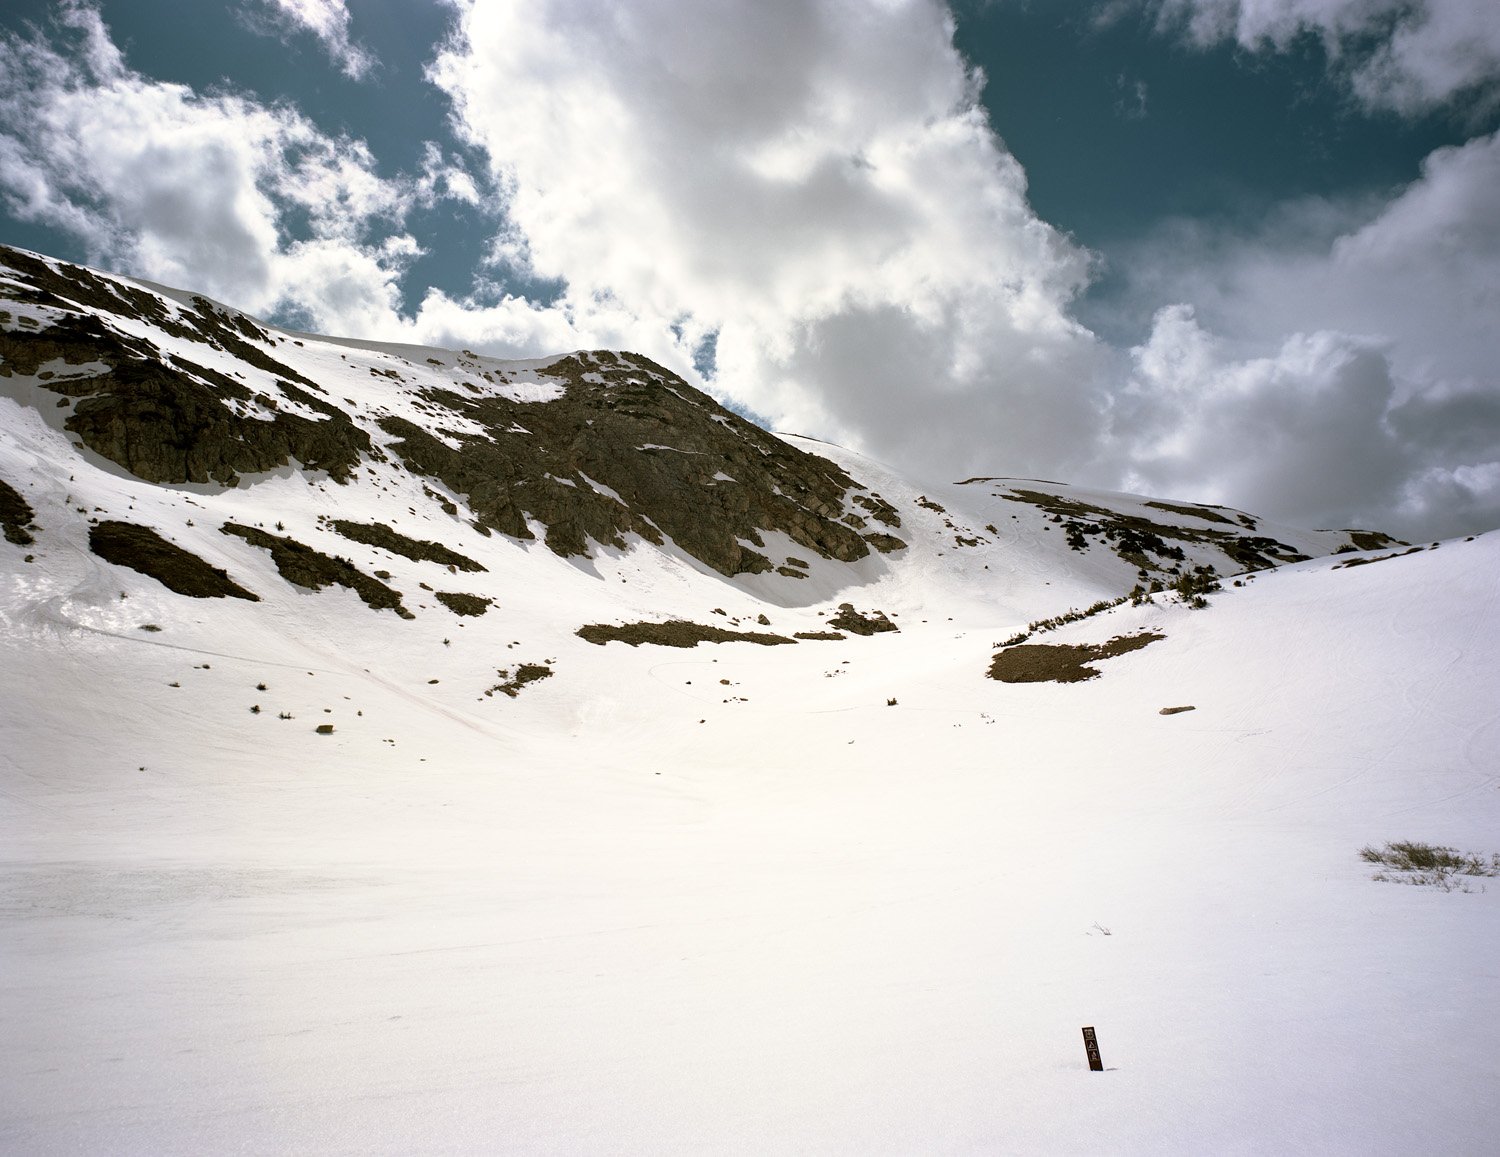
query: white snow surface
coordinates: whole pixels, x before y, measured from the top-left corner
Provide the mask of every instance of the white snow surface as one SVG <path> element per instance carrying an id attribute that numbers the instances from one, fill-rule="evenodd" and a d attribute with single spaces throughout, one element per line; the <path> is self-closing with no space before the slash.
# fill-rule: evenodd
<path id="1" fill-rule="evenodd" d="M 993 497 L 1006 483 L 916 487 L 875 463 L 811 442 L 901 509 L 907 550 L 843 566 L 771 541 L 810 563 L 809 577 L 724 579 L 682 555 L 645 544 L 569 560 L 443 516 L 405 472 L 382 465 L 346 488 L 288 471 L 234 489 L 152 486 L 78 456 L 43 410 L 0 396 L 0 472 L 36 510 L 36 544 L 0 543 L 0 1145 L 4 1153 L 1009 1154 L 1494 1153 L 1500 879 L 1452 892 L 1374 881 L 1360 848 L 1405 839 L 1500 853 L 1500 533 L 1348 568 L 1327 557 L 1230 582 L 1198 612 L 1169 597 L 1108 611 L 1032 641 L 1092 643 L 1150 628 L 1166 636 L 1080 684 L 1002 684 L 984 677 L 995 646 L 1030 621 L 1123 592 L 1130 578 L 1106 552 L 1071 553 L 1032 507 Z M 785 633 L 818 630 L 841 601 L 890 613 L 900 633 L 790 646 L 596 647 L 573 635 L 580 624 L 672 618 Z M 88 552 L 88 516 L 152 524 L 256 592 L 263 602 L 188 599 Z M 224 520 L 266 525 L 394 577 L 416 619 L 370 610 L 347 590 L 290 587 L 262 551 L 216 531 Z M 460 574 L 337 538 L 315 520 L 332 511 L 446 543 L 489 569 Z M 493 597 L 489 614 L 458 618 L 419 584 Z M 485 693 L 523 661 L 555 671 L 510 697 Z M 1079 1028 L 1096 1026 L 1106 1071 L 1088 1072 Z M 983 544 L 960 549 L 920 492 Z M 1329 550 L 1327 538 L 1266 529 L 1291 545 Z M 350 346 L 319 351 L 326 382 Z M 362 361 L 347 388 L 376 389 Z"/>

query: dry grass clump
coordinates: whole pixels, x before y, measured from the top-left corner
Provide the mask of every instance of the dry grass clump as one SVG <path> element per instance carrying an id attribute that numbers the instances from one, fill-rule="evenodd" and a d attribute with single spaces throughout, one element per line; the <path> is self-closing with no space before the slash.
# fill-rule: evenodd
<path id="1" fill-rule="evenodd" d="M 1118 636 L 1102 644 L 1020 644 L 1000 651 L 993 657 L 988 673 L 990 678 L 1009 683 L 1057 682 L 1062 683 L 1081 682 L 1098 676 L 1101 672 L 1088 664 L 1141 649 L 1166 636 L 1155 632 L 1144 632 L 1136 635 Z"/>
<path id="2" fill-rule="evenodd" d="M 1460 853 L 1457 849 L 1412 841 L 1391 841 L 1380 850 L 1368 845 L 1359 852 L 1363 860 L 1383 866 L 1372 878 L 1378 881 L 1437 887 L 1444 891 L 1472 891 L 1465 877 L 1500 877 L 1500 853 L 1487 858 L 1481 853 Z"/>
<path id="3" fill-rule="evenodd" d="M 792 644 L 794 639 L 773 633 L 737 631 L 679 620 L 658 623 L 642 622 L 615 625 L 592 624 L 579 628 L 575 633 L 586 641 L 600 646 L 616 640 L 634 646 L 649 644 L 682 648 L 691 648 L 702 642 L 718 643 L 743 641 L 764 645 Z"/>
<path id="4" fill-rule="evenodd" d="M 176 593 L 197 598 L 233 597 L 258 602 L 258 596 L 243 588 L 229 578 L 225 570 L 211 566 L 208 562 L 165 539 L 148 527 L 115 520 L 105 520 L 89 528 L 89 545 L 92 552 L 109 562 L 146 574 Z"/>

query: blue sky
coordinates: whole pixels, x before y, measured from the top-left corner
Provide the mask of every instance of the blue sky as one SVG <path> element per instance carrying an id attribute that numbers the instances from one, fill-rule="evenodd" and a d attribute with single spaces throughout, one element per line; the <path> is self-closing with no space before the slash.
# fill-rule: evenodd
<path id="1" fill-rule="evenodd" d="M 640 349 L 766 423 L 851 444 L 918 475 L 1029 474 L 1231 504 L 1307 525 L 1371 524 L 1422 537 L 1500 526 L 1500 383 L 1492 321 L 1500 304 L 1500 17 L 1495 5 L 1389 0 L 791 0 L 689 5 L 677 0 L 204 0 L 189 6 L 131 0 L 12 0 L 0 17 L 0 241 L 212 294 L 258 315 L 320 331 L 530 356 L 598 345 Z"/>

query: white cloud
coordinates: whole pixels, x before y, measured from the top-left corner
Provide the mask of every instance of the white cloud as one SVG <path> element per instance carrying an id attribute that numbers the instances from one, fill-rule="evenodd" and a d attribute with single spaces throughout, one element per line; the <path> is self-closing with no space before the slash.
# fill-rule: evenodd
<path id="1" fill-rule="evenodd" d="M 1158 312 L 1149 340 L 1133 352 L 1133 380 L 1114 411 L 1116 455 L 1136 480 L 1153 485 L 1190 485 L 1196 473 L 1215 497 L 1294 520 L 1371 521 L 1412 534 L 1456 533 L 1500 524 L 1500 392 L 1495 325 L 1500 299 L 1500 133 L 1431 154 L 1419 179 L 1372 214 L 1323 206 L 1316 215 L 1324 222 L 1346 220 L 1331 240 L 1287 239 L 1272 231 L 1236 240 L 1179 234 L 1143 245 L 1126 258 L 1155 293 L 1184 304 Z"/>
<path id="2" fill-rule="evenodd" d="M 461 161 L 449 158 L 437 142 L 426 140 L 423 144 L 422 170 L 417 185 L 417 197 L 424 206 L 431 207 L 446 198 L 471 206 L 480 206 L 483 200 L 479 184 Z"/>
<path id="3" fill-rule="evenodd" d="M 1399 501 L 1402 482 L 1409 469 L 1408 452 L 1386 423 L 1396 390 L 1383 349 L 1377 342 L 1325 331 L 1294 335 L 1268 356 L 1236 359 L 1219 339 L 1202 328 L 1189 305 L 1174 305 L 1159 311 L 1148 342 L 1132 350 L 1133 376 L 1115 400 L 1113 429 L 1130 484 L 1150 492 L 1229 502 L 1271 517 L 1291 513 L 1320 525 L 1357 523 L 1390 511 Z"/>
<path id="4" fill-rule="evenodd" d="M 576 325 L 588 326 L 600 301 L 635 317 L 635 330 L 657 335 L 680 328 L 673 363 L 683 369 L 703 336 L 717 333 L 717 388 L 785 426 L 826 433 L 946 474 L 962 429 L 970 460 L 1029 466 L 1082 456 L 1097 424 L 1093 337 L 1067 317 L 1068 303 L 1088 277 L 1089 257 L 1036 217 L 1026 202 L 1024 173 L 994 137 L 977 102 L 978 80 L 954 49 L 949 13 L 931 0 L 791 0 L 723 8 L 650 0 L 624 6 L 600 0 L 463 4 L 457 36 L 432 68 L 470 141 L 485 150 L 508 197 L 511 227 L 503 252 L 539 276 L 564 280 Z"/>
<path id="5" fill-rule="evenodd" d="M 1469 93 L 1488 103 L 1500 97 L 1500 6 L 1488 0 L 1157 0 L 1154 5 L 1162 28 L 1178 28 L 1200 46 L 1232 39 L 1244 48 L 1285 50 L 1302 34 L 1319 36 L 1337 68 L 1346 75 L 1356 94 L 1369 106 L 1409 113 L 1424 112 Z"/>
<path id="6" fill-rule="evenodd" d="M 1369 524 L 1423 536 L 1500 525 L 1500 393 L 1492 326 L 1500 307 L 1500 133 L 1432 154 L 1417 182 L 1382 204 L 1309 201 L 1286 208 L 1254 236 L 1227 237 L 1185 227 L 1113 257 L 1141 300 L 1162 306 L 1136 349 L 1112 351 L 1070 316 L 1093 258 L 1031 212 L 1023 171 L 993 134 L 976 99 L 980 81 L 953 48 L 950 15 L 936 0 L 776 0 L 711 12 L 665 0 L 499 0 L 456 7 L 454 35 L 431 68 L 485 174 L 466 167 L 464 149 L 427 144 L 417 173 L 383 179 L 364 143 L 328 136 L 292 108 L 152 81 L 128 68 L 92 6 L 66 5 L 67 41 L 0 39 L 0 190 L 18 215 L 82 237 L 95 261 L 328 332 L 532 356 L 598 346 L 635 349 L 696 379 L 694 356 L 713 338 L 717 367 L 708 385 L 786 428 L 853 444 L 919 475 L 1032 474 L 1225 502 L 1298 523 Z M 406 218 L 455 202 L 500 222 L 478 262 L 555 282 L 559 297 L 542 305 L 482 283 L 466 298 L 429 290 L 414 315 L 401 316 L 399 282 L 420 251 Z"/>
<path id="7" fill-rule="evenodd" d="M 405 184 L 381 179 L 368 149 L 360 142 L 327 136 L 295 111 L 231 94 L 203 96 L 184 86 L 151 81 L 127 67 L 95 8 L 76 2 L 60 9 L 72 41 L 63 48 L 40 39 L 0 39 L 0 187 L 18 217 L 66 229 L 82 239 L 94 260 L 169 284 L 196 289 L 257 313 L 286 308 L 340 332 L 394 318 L 397 276 L 416 244 L 408 237 L 389 238 L 405 212 L 411 194 Z M 293 214 L 301 218 L 296 236 L 287 223 Z"/>
<path id="8" fill-rule="evenodd" d="M 355 80 L 363 79 L 376 67 L 376 59 L 367 49 L 354 43 L 350 36 L 350 14 L 344 0 L 250 0 L 257 8 L 269 14 L 282 29 L 307 31 L 317 37 L 330 57 L 346 75 Z"/>

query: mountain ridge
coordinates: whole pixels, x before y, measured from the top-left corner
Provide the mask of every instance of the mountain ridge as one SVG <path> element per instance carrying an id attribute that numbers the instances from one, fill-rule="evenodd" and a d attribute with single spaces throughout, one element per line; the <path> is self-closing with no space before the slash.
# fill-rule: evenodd
<path id="1" fill-rule="evenodd" d="M 13 249 L 0 249 L 0 391 L 35 411 L 102 467 L 205 500 L 291 471 L 337 501 L 346 486 L 389 489 L 396 473 L 421 487 L 421 507 L 408 502 L 405 514 L 441 512 L 482 537 L 497 533 L 517 544 L 539 539 L 556 555 L 591 560 L 603 553 L 667 545 L 727 579 L 759 577 L 754 591 L 776 603 L 801 603 L 810 560 L 850 565 L 909 551 L 911 520 L 929 524 L 921 550 L 992 548 L 1008 541 L 998 523 L 1045 519 L 1081 555 L 1101 546 L 1122 564 L 1099 589 L 1164 586 L 1200 566 L 1225 575 L 1339 551 L 1377 548 L 1395 541 L 1371 532 L 1301 532 L 1263 524 L 1242 512 L 1006 479 L 971 479 L 946 487 L 942 503 L 906 483 L 898 506 L 860 479 L 873 465 L 826 443 L 764 432 L 643 356 L 599 350 L 508 363 L 472 353 L 293 335 L 190 292 L 153 287 Z M 980 502 L 953 501 L 958 486 L 991 489 Z M 865 581 L 850 571 L 845 586 Z"/>

